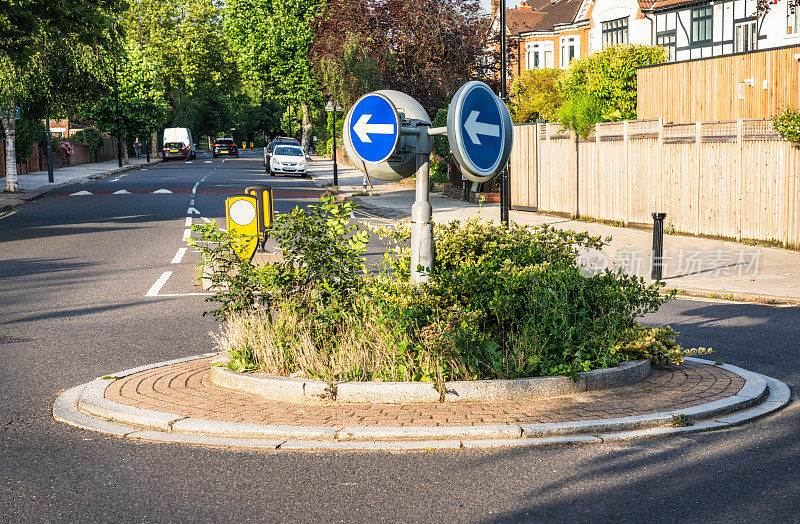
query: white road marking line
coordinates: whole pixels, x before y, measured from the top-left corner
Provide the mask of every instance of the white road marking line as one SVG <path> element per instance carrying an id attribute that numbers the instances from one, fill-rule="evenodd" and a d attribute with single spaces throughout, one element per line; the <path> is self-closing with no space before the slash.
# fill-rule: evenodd
<path id="1" fill-rule="evenodd" d="M 157 190 L 152 192 L 152 194 L 172 194 L 172 191 L 165 189 L 159 189 Z"/>
<path id="2" fill-rule="evenodd" d="M 122 189 L 123 190 L 119 190 L 113 193 L 114 195 L 131 194 L 129 191 Z"/>
<path id="3" fill-rule="evenodd" d="M 183 248 L 179 248 L 176 254 L 170 263 L 175 264 L 179 264 L 182 260 L 183 257 L 187 251 L 187 247 L 181 247 Z"/>
<path id="4" fill-rule="evenodd" d="M 194 206 L 195 200 L 193 197 L 190 201 L 189 205 L 192 206 Z"/>
<path id="5" fill-rule="evenodd" d="M 191 237 L 191 229 L 186 229 L 184 230 L 183 239 L 181 239 L 185 242 L 186 241 Z"/>
<path id="6" fill-rule="evenodd" d="M 148 291 L 145 296 L 157 296 L 162 287 L 164 286 L 174 271 L 166 271 L 162 273 L 162 274 L 151 287 Z"/>
<path id="7" fill-rule="evenodd" d="M 187 210 L 187 215 L 190 215 L 195 214 L 200 215 L 200 213 L 197 209 L 193 207 L 189 207 Z"/>
<path id="8" fill-rule="evenodd" d="M 192 221 L 192 217 L 188 216 L 190 217 L 186 217 L 185 222 L 185 227 L 189 228 L 193 225 Z"/>
<path id="9" fill-rule="evenodd" d="M 113 179 L 109 182 L 119 182 L 120 180 L 120 178 L 116 178 L 114 179 Z"/>
<path id="10" fill-rule="evenodd" d="M 747 300 L 733 300 L 709 298 L 700 296 L 695 297 L 693 296 L 679 296 L 674 297 L 678 300 L 721 304 L 740 305 L 744 304 L 751 305 L 760 305 L 779 308 L 797 307 L 797 304 L 787 303 L 765 303 Z"/>
<path id="11" fill-rule="evenodd" d="M 211 296 L 216 293 L 204 292 L 190 292 L 188 293 L 170 293 L 155 295 L 161 297 L 172 297 L 193 296 Z"/>
<path id="12" fill-rule="evenodd" d="M 80 191 L 70 194 L 70 196 L 80 196 L 90 195 L 94 194 L 90 192 L 85 190 L 81 190 L 83 191 Z"/>
<path id="13" fill-rule="evenodd" d="M 211 220 L 205 217 L 201 217 L 203 216 L 199 217 L 206 223 L 211 223 Z"/>

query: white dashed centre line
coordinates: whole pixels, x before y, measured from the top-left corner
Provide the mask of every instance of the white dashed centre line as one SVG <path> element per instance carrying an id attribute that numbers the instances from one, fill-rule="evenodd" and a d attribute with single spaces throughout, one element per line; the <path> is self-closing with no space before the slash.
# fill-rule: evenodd
<path id="1" fill-rule="evenodd" d="M 146 296 L 157 296 L 162 287 L 164 286 L 172 274 L 172 271 L 165 271 L 156 281 L 151 287 L 146 294 Z"/>
<path id="2" fill-rule="evenodd" d="M 184 242 L 188 240 L 191 236 L 191 230 L 189 229 L 185 229 L 184 232 L 182 239 Z"/>
<path id="3" fill-rule="evenodd" d="M 179 248 L 176 254 L 170 263 L 175 264 L 179 264 L 182 260 L 183 257 L 187 251 L 187 247 L 181 247 L 183 248 Z"/>
<path id="4" fill-rule="evenodd" d="M 188 216 L 187 216 L 185 220 L 185 227 L 189 228 L 193 225 L 192 222 L 192 217 Z"/>

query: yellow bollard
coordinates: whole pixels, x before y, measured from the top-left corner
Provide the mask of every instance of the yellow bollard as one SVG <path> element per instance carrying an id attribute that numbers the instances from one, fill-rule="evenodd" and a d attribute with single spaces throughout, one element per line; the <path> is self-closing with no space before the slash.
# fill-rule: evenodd
<path id="1" fill-rule="evenodd" d="M 229 235 L 242 235 L 234 243 L 234 249 L 241 260 L 249 262 L 254 255 L 259 243 L 260 224 L 258 200 L 254 196 L 243 194 L 241 195 L 232 195 L 226 199 L 226 223 Z"/>

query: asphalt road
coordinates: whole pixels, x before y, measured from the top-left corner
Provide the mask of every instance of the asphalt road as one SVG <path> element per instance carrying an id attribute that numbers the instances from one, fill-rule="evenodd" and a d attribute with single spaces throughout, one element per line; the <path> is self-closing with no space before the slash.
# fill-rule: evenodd
<path id="1" fill-rule="evenodd" d="M 278 213 L 314 200 L 319 190 L 308 180 L 264 177 L 259 159 L 245 154 L 240 160 L 176 162 L 67 188 L 28 205 L 0 221 L 0 521 L 200 521 L 225 520 L 490 522 L 495 521 L 695 521 L 800 522 L 800 410 L 796 401 L 778 413 L 737 428 L 680 437 L 626 443 L 505 450 L 420 453 L 303 453 L 242 451 L 129 441 L 68 427 L 51 419 L 52 404 L 59 391 L 113 371 L 212 350 L 213 321 L 200 315 L 208 306 L 192 283 L 198 255 L 190 251 L 173 264 L 181 247 L 192 189 L 199 180 L 194 206 L 207 219 L 224 217 L 224 194 L 267 180 L 276 188 Z M 685 346 L 712 346 L 715 358 L 784 380 L 796 392 L 800 384 L 800 309 L 676 300 L 646 320 L 676 326 Z M 156 296 L 144 296 L 165 271 L 173 271 Z M 92 195 L 69 196 L 81 190 Z"/>

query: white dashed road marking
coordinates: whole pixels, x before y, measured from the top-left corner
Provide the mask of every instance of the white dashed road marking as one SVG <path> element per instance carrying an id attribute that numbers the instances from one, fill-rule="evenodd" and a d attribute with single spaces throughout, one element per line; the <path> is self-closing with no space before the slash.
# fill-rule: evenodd
<path id="1" fill-rule="evenodd" d="M 151 287 L 146 294 L 146 296 L 157 296 L 162 287 L 166 284 L 167 280 L 169 279 L 173 272 L 171 271 L 165 271 L 156 281 Z"/>
<path id="2" fill-rule="evenodd" d="M 183 257 L 187 251 L 187 247 L 182 247 L 184 248 L 179 248 L 176 254 L 170 263 L 175 264 L 179 264 L 182 260 Z"/>

